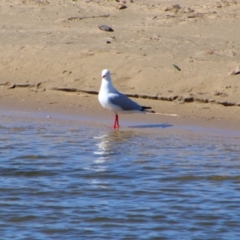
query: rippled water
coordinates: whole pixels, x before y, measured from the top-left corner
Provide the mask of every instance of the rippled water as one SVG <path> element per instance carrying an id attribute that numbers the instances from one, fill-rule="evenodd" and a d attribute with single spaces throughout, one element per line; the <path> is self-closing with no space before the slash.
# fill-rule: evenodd
<path id="1" fill-rule="evenodd" d="M 240 137 L 228 135 L 201 133 L 197 131 L 174 131 L 175 126 L 159 127 L 153 134 L 146 129 L 127 128 L 119 131 L 115 131 L 106 127 L 92 127 L 81 125 L 59 123 L 52 121 L 46 122 L 15 120 L 8 121 L 4 120 L 0 124 L 0 233 L 1 239 L 240 239 Z"/>

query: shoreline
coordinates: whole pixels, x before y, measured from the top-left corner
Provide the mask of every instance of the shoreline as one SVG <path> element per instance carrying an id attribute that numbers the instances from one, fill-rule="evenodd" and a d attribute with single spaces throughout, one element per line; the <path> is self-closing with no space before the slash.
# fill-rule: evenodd
<path id="1" fill-rule="evenodd" d="M 36 119 L 40 116 L 46 117 L 54 117 L 69 121 L 79 122 L 79 124 L 86 124 L 90 126 L 111 128 L 113 123 L 114 117 L 113 113 L 101 107 L 96 96 L 86 94 L 74 93 L 67 93 L 51 91 L 39 92 L 35 92 L 24 89 L 7 89 L 0 88 L 0 92 L 2 97 L 0 102 L 1 114 L 7 113 L 12 113 L 13 117 L 18 117 L 17 112 L 22 118 L 26 112 L 26 120 L 30 112 Z M 151 106 L 158 114 L 120 114 L 120 129 L 132 128 L 133 129 L 153 132 L 154 129 L 164 129 L 164 123 L 176 127 L 176 129 L 184 129 L 188 130 L 193 128 L 200 129 L 205 132 L 235 132 L 236 135 L 240 134 L 239 125 L 240 121 L 240 117 L 236 118 L 230 118 L 234 111 L 240 111 L 238 107 L 223 107 L 225 111 L 214 109 L 211 104 L 184 103 L 179 105 L 174 105 L 173 103 L 164 101 L 143 99 L 133 99 L 142 104 Z M 203 111 L 209 110 L 207 105 L 210 105 L 211 115 L 209 113 L 205 116 L 199 109 Z M 171 116 L 168 114 L 175 114 L 178 116 Z"/>

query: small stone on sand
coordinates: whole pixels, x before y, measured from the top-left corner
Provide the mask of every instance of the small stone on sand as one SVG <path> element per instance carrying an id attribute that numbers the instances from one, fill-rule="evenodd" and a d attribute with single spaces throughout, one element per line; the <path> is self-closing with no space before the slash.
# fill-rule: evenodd
<path id="1" fill-rule="evenodd" d="M 116 8 L 120 10 L 125 9 L 128 7 L 124 4 L 119 4 Z"/>
<path id="2" fill-rule="evenodd" d="M 106 25 L 99 25 L 99 29 L 104 31 L 113 32 L 114 30 L 110 27 Z"/>

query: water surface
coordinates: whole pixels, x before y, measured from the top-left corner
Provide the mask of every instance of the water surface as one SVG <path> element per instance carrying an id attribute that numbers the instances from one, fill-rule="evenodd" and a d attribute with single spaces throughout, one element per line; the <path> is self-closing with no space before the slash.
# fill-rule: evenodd
<path id="1" fill-rule="evenodd" d="M 202 133 L 193 129 L 183 129 L 177 132 L 177 127 L 171 124 L 167 127 L 159 126 L 152 132 L 148 131 L 147 127 L 140 130 L 136 128 L 124 128 L 118 132 L 106 127 L 96 127 L 72 123 L 68 124 L 57 120 L 41 121 L 24 120 L 20 118 L 13 118 L 6 120 L 3 116 L 0 125 L 0 239 L 182 239 L 240 239 L 240 138 L 238 134 L 232 135 L 225 135 L 206 131 Z"/>

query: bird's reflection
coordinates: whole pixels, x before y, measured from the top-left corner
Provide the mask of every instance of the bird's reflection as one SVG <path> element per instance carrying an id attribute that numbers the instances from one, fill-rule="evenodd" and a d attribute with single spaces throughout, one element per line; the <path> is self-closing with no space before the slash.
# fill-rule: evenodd
<path id="1" fill-rule="evenodd" d="M 94 162 L 92 162 L 89 167 L 88 165 L 88 170 L 90 169 L 94 171 L 95 171 L 94 178 L 95 179 L 91 179 L 91 184 L 96 188 L 108 188 L 109 184 L 109 180 L 108 177 L 110 177 L 111 179 L 112 171 L 109 167 L 110 163 L 114 159 L 118 159 L 118 155 L 121 154 L 121 150 L 124 146 L 122 144 L 129 140 L 134 134 L 134 132 L 130 131 L 108 131 L 110 132 L 103 133 L 98 136 L 94 137 L 98 142 L 96 144 L 96 151 L 94 151 L 94 155 L 98 157 L 92 161 Z"/>
<path id="2" fill-rule="evenodd" d="M 94 154 L 99 156 L 95 163 L 102 163 L 108 160 L 112 156 L 117 154 L 119 144 L 126 142 L 129 138 L 133 137 L 134 133 L 133 131 L 110 131 L 108 132 L 95 137 L 95 139 L 98 139 L 99 141 L 100 142 L 96 144 L 98 150 L 94 151 Z"/>

